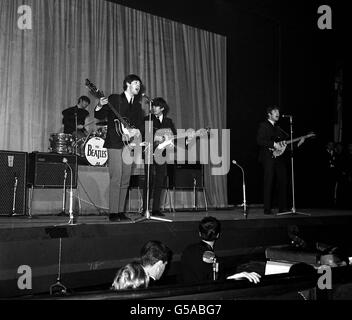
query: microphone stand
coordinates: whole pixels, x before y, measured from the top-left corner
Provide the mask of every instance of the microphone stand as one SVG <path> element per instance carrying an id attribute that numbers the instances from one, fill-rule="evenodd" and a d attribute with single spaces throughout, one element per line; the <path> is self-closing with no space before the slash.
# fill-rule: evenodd
<path id="1" fill-rule="evenodd" d="M 62 207 L 62 211 L 57 215 L 62 216 L 66 216 L 66 186 L 67 172 L 66 167 L 64 171 L 64 177 L 63 190 Z"/>
<path id="2" fill-rule="evenodd" d="M 216 258 L 217 257 L 214 257 L 213 264 L 213 281 L 216 281 L 217 280 L 218 268 L 218 264 Z"/>
<path id="3" fill-rule="evenodd" d="M 78 134 L 78 127 L 77 129 L 78 123 L 78 106 L 76 106 L 77 108 L 75 112 L 75 153 L 73 154 L 77 155 L 77 150 Z"/>
<path id="4" fill-rule="evenodd" d="M 153 149 L 152 142 L 148 141 L 147 142 L 146 148 L 147 152 L 147 167 L 146 174 L 147 178 L 146 185 L 146 210 L 144 214 L 144 217 L 134 220 L 134 222 L 141 222 L 147 220 L 152 220 L 168 222 L 172 222 L 172 220 L 158 217 L 155 217 L 151 216 L 151 214 L 149 210 L 149 202 L 150 186 L 149 188 L 150 180 L 150 166 L 152 151 Z M 148 127 L 148 136 L 149 138 L 153 138 L 152 131 L 152 120 L 151 116 L 152 112 L 152 99 L 150 99 L 145 96 L 148 100 L 149 104 Z"/>
<path id="5" fill-rule="evenodd" d="M 294 169 L 294 157 L 293 142 L 292 144 L 293 138 L 293 116 L 291 115 L 289 116 L 288 116 L 290 120 L 290 141 L 291 161 L 291 173 L 292 193 L 292 207 L 291 211 L 284 212 L 280 213 L 277 213 L 277 216 L 293 214 L 297 215 L 301 215 L 310 216 L 310 214 L 296 211 L 295 200 L 295 188 Z"/>
<path id="6" fill-rule="evenodd" d="M 14 181 L 14 186 L 13 201 L 12 216 L 17 216 L 18 214 L 17 215 L 15 207 L 16 205 L 16 197 L 17 191 L 18 179 L 16 175 L 15 174 Z"/>
<path id="7" fill-rule="evenodd" d="M 247 211 L 246 194 L 245 177 L 244 169 L 236 162 L 238 161 L 233 160 L 232 162 L 241 169 L 242 173 L 243 187 L 243 203 L 239 206 L 244 208 L 243 209 L 244 218 L 247 219 L 248 214 Z"/>
<path id="8" fill-rule="evenodd" d="M 70 170 L 70 186 L 69 211 L 69 219 L 68 223 L 69 225 L 73 225 L 76 224 L 76 217 L 74 217 L 73 212 L 73 171 L 70 165 L 66 162 L 65 163 Z"/>

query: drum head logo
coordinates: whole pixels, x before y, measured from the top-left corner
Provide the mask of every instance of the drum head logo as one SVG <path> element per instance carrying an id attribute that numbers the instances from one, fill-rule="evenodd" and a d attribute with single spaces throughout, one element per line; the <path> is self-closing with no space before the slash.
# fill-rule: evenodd
<path id="1" fill-rule="evenodd" d="M 108 158 L 108 154 L 107 149 L 103 147 L 104 143 L 104 140 L 98 137 L 94 137 L 90 139 L 86 142 L 85 149 L 85 155 L 87 160 L 91 165 L 96 166 L 101 166 L 105 164 L 107 162 Z"/>

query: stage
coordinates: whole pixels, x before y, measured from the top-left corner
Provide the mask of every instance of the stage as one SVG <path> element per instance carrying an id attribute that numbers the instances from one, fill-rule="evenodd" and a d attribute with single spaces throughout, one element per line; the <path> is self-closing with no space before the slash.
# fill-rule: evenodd
<path id="1" fill-rule="evenodd" d="M 309 209 L 297 209 L 311 216 L 293 215 L 278 216 L 274 215 L 264 215 L 262 208 L 250 206 L 246 220 L 243 214 L 242 208 L 237 207 L 227 210 L 185 211 L 165 212 L 166 217 L 173 222 L 144 221 L 140 222 L 132 222 L 141 216 L 137 213 L 127 213 L 133 221 L 127 223 L 109 222 L 107 215 L 79 215 L 76 225 L 67 225 L 68 218 L 50 214 L 34 216 L 0 217 L 0 298 L 30 295 L 48 292 L 50 286 L 56 282 L 58 272 L 59 250 L 61 242 L 61 281 L 72 290 L 94 287 L 108 287 L 118 268 L 134 259 L 138 258 L 140 249 L 147 240 L 161 240 L 172 250 L 172 259 L 161 283 L 176 283 L 181 251 L 190 243 L 198 241 L 198 223 L 204 216 L 215 216 L 222 222 L 222 232 L 216 248 L 218 255 L 224 257 L 229 267 L 237 266 L 255 262 L 265 263 L 265 248 L 269 246 L 289 243 L 288 226 L 297 225 L 305 239 L 349 246 L 349 233 L 352 223 L 352 211 Z M 22 274 L 20 266 L 30 267 L 32 275 L 31 289 L 18 289 L 18 280 Z"/>

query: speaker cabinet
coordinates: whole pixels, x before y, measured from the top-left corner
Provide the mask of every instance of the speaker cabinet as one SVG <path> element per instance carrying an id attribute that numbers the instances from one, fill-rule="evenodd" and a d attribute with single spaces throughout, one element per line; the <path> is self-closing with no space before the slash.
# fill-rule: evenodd
<path id="1" fill-rule="evenodd" d="M 71 167 L 73 175 L 72 187 L 77 189 L 77 173 L 78 169 L 77 164 L 77 156 L 68 154 L 42 153 L 38 152 L 34 152 L 29 154 L 28 177 L 28 183 L 36 188 L 59 188 L 63 187 L 65 179 L 65 169 L 66 171 L 66 186 L 70 188 L 71 178 L 71 170 L 68 168 Z M 67 160 L 67 164 L 63 163 Z"/>
<path id="2" fill-rule="evenodd" d="M 26 211 L 26 180 L 27 158 L 27 152 L 5 151 L 0 151 L 0 215 L 13 215 L 11 214 L 25 215 Z"/>
<path id="3" fill-rule="evenodd" d="M 179 188 L 181 189 L 194 188 L 194 186 L 197 188 L 204 188 L 203 165 L 199 163 L 195 164 L 169 164 L 168 166 L 169 188 Z"/>

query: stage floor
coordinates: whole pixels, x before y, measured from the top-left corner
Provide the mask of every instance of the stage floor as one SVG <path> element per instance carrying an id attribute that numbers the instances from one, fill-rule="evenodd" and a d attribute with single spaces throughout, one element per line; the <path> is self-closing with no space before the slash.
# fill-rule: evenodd
<path id="1" fill-rule="evenodd" d="M 165 218 L 177 222 L 198 221 L 207 216 L 213 216 L 222 221 L 228 220 L 233 221 L 240 221 L 262 219 L 269 220 L 276 219 L 301 218 L 299 219 L 309 218 L 347 216 L 352 216 L 352 210 L 322 209 L 314 209 L 310 208 L 296 209 L 296 214 L 291 213 L 286 215 L 281 215 L 279 216 L 275 214 L 269 215 L 263 215 L 263 208 L 250 208 L 248 211 L 247 218 L 245 217 L 241 208 L 231 208 L 229 209 L 223 209 L 204 211 L 188 211 L 164 212 Z M 46 215 L 33 215 L 31 219 L 27 216 L 18 216 L 12 217 L 4 216 L 0 216 L 0 228 L 27 228 L 66 225 L 69 219 L 68 216 L 61 216 L 50 214 Z M 79 215 L 78 217 L 77 224 L 122 224 L 145 223 L 156 223 L 155 219 L 141 222 L 137 220 L 142 216 L 138 213 L 127 213 L 126 215 L 133 221 L 125 222 L 110 222 L 107 215 Z"/>

